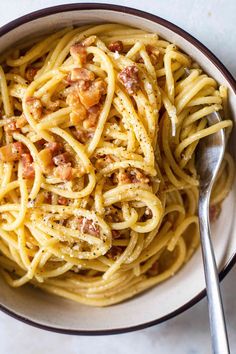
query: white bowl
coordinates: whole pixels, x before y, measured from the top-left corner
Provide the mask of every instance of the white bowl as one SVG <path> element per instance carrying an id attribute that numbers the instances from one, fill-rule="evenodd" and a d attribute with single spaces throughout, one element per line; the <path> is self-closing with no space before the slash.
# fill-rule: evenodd
<path id="1" fill-rule="evenodd" d="M 54 331 L 72 334 L 106 334 L 117 333 L 139 329 L 164 321 L 182 312 L 192 306 L 205 295 L 205 285 L 200 248 L 192 258 L 175 276 L 150 290 L 132 299 L 111 307 L 101 308 L 88 307 L 68 300 L 45 293 L 28 285 L 18 289 L 11 288 L 0 278 L 0 308 L 10 315 L 29 324 Z M 20 41 L 24 41 L 33 36 L 51 32 L 57 29 L 71 25 L 80 25 L 107 22 L 115 22 L 126 24 L 153 32 L 157 32 L 160 36 L 174 43 L 196 60 L 205 71 L 219 82 L 229 88 L 229 98 L 232 110 L 232 117 L 236 122 L 236 83 L 230 74 L 219 60 L 203 45 L 184 31 L 167 21 L 150 14 L 121 6 L 117 6 L 102 4 L 73 4 L 53 7 L 38 11 L 22 17 L 0 28 L 0 52 Z M 235 185 L 224 203 L 220 217 L 212 227 L 214 247 L 221 278 L 226 275 L 236 261 L 236 218 L 234 218 L 234 210 L 236 191 Z M 232 142 L 236 137 L 236 131 L 233 131 L 231 142 L 231 149 L 233 153 Z"/>

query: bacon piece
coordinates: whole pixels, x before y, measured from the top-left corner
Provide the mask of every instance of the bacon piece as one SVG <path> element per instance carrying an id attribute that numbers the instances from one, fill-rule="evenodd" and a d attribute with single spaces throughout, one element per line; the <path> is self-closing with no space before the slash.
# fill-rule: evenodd
<path id="1" fill-rule="evenodd" d="M 71 85 L 74 83 L 71 79 L 71 73 L 69 72 L 67 76 L 63 79 L 63 83 L 64 82 L 66 86 Z M 64 99 L 68 94 L 69 91 L 70 93 L 71 86 L 63 89 L 62 90 L 59 95 L 60 95 L 60 97 Z"/>
<path id="2" fill-rule="evenodd" d="M 47 108 L 44 113 L 46 114 L 50 114 L 50 113 L 54 112 L 59 109 L 60 105 L 60 100 L 58 99 L 54 101 L 48 100 L 50 101 L 46 104 Z"/>
<path id="3" fill-rule="evenodd" d="M 87 233 L 93 236 L 99 236 L 100 232 L 99 226 L 92 220 L 88 219 L 84 217 L 79 217 L 77 218 L 78 226 L 78 230 L 79 230 L 84 233 Z"/>
<path id="4" fill-rule="evenodd" d="M 26 118 L 23 112 L 22 115 L 19 117 L 17 117 L 16 122 L 16 128 L 21 128 L 23 127 L 28 123 Z"/>
<path id="5" fill-rule="evenodd" d="M 29 107 L 30 112 L 35 119 L 40 119 L 42 115 L 43 111 L 43 107 L 41 102 L 40 99 L 33 97 L 29 97 L 26 99 L 26 103 Z"/>
<path id="6" fill-rule="evenodd" d="M 114 222 L 120 222 L 121 220 L 119 216 L 119 210 L 116 208 L 112 206 L 108 207 L 105 207 L 105 217 L 106 221 L 111 223 Z M 117 230 L 114 230 L 111 232 L 115 231 Z"/>
<path id="7" fill-rule="evenodd" d="M 9 134 L 12 134 L 14 132 L 19 131 L 19 129 L 23 127 L 27 122 L 26 118 L 25 117 L 23 113 L 20 117 L 14 117 L 8 120 L 7 124 L 4 127 L 5 132 Z"/>
<path id="8" fill-rule="evenodd" d="M 113 52 L 118 52 L 118 53 L 122 52 L 124 48 L 123 49 L 123 45 L 122 41 L 118 41 L 120 40 L 112 42 L 108 45 L 108 49 Z"/>
<path id="9" fill-rule="evenodd" d="M 42 140 L 42 144 L 46 147 L 39 152 L 39 157 L 44 174 L 45 173 L 49 172 L 49 169 L 52 169 L 55 163 L 55 162 L 59 162 L 60 158 L 63 159 L 67 155 L 63 156 L 60 155 L 63 155 L 63 147 L 62 143 L 58 142 L 48 142 L 44 143 Z M 62 173 L 64 172 L 60 172 L 60 168 L 57 173 Z M 56 156 L 60 156 L 60 157 L 55 159 Z"/>
<path id="10" fill-rule="evenodd" d="M 88 81 L 93 81 L 95 78 L 95 76 L 93 72 L 85 68 L 73 68 L 71 72 L 71 80 L 74 81 L 81 81 L 79 80 Z"/>
<path id="11" fill-rule="evenodd" d="M 42 150 L 47 142 L 45 139 L 39 139 L 39 140 L 35 142 L 35 147 L 36 145 L 37 149 Z"/>
<path id="12" fill-rule="evenodd" d="M 73 134 L 79 142 L 83 144 L 87 142 L 88 140 L 92 138 L 94 134 L 93 132 L 85 131 L 84 129 L 76 127 L 77 128 L 71 129 L 71 130 Z"/>
<path id="13" fill-rule="evenodd" d="M 52 193 L 47 191 L 48 192 L 45 192 L 43 193 L 44 197 L 44 203 L 48 204 L 52 204 Z"/>
<path id="14" fill-rule="evenodd" d="M 106 256 L 110 259 L 111 259 L 115 260 L 119 258 L 123 251 L 121 247 L 119 246 L 112 246 L 108 252 L 107 251 Z"/>
<path id="15" fill-rule="evenodd" d="M 63 180 L 64 181 L 70 181 L 72 179 L 73 175 L 73 168 L 72 168 L 70 163 L 65 164 L 61 165 L 60 165 L 55 168 L 54 171 L 54 175 L 59 178 Z"/>
<path id="16" fill-rule="evenodd" d="M 83 123 L 83 127 L 86 129 L 94 128 L 96 127 L 100 112 L 100 106 L 98 105 L 94 105 L 88 109 L 88 117 Z"/>
<path id="17" fill-rule="evenodd" d="M 32 82 L 39 69 L 32 66 L 30 66 L 26 69 L 25 76 L 25 77 L 28 82 Z"/>
<path id="18" fill-rule="evenodd" d="M 149 179 L 146 175 L 137 169 L 135 167 L 134 169 L 127 171 L 120 171 L 118 174 L 118 183 L 120 184 L 139 183 L 145 183 L 143 184 L 149 183 Z"/>
<path id="19" fill-rule="evenodd" d="M 76 87 L 82 90 L 87 90 L 91 84 L 91 80 L 92 82 L 95 78 L 95 76 L 93 72 L 87 69 L 83 68 L 74 68 L 68 75 L 66 80 L 68 84 L 76 84 Z"/>
<path id="20" fill-rule="evenodd" d="M 58 204 L 61 205 L 66 205 L 64 206 L 68 205 L 68 199 L 62 196 L 58 196 Z"/>
<path id="21" fill-rule="evenodd" d="M 76 125 L 80 122 L 87 118 L 87 111 L 84 106 L 81 102 L 78 90 L 74 89 L 73 91 L 69 93 L 67 97 L 66 102 L 72 109 L 72 113 L 71 113 L 70 117 L 74 125 Z"/>
<path id="22" fill-rule="evenodd" d="M 159 57 L 160 53 L 159 50 L 154 47 L 150 45 L 147 45 L 146 48 L 146 50 L 148 54 L 153 65 L 156 65 L 158 62 Z"/>
<path id="23" fill-rule="evenodd" d="M 45 147 L 49 149 L 52 153 L 53 155 L 62 152 L 63 147 L 62 143 L 58 142 L 47 142 L 45 145 Z"/>
<path id="24" fill-rule="evenodd" d="M 57 155 L 52 158 L 53 162 L 56 166 L 63 165 L 69 163 L 71 160 L 71 156 L 68 152 L 64 152 L 64 153 Z"/>
<path id="25" fill-rule="evenodd" d="M 151 268 L 148 269 L 147 274 L 149 276 L 156 276 L 159 272 L 159 265 L 158 261 L 156 261 L 152 264 Z"/>
<path id="26" fill-rule="evenodd" d="M 17 131 L 16 120 L 13 119 L 11 120 L 5 125 L 4 124 L 4 129 L 6 133 L 11 135 L 12 134 Z"/>
<path id="27" fill-rule="evenodd" d="M 112 230 L 112 238 L 115 239 L 119 238 L 120 236 L 120 231 L 116 230 Z"/>
<path id="28" fill-rule="evenodd" d="M 96 79 L 93 83 L 94 91 L 95 89 L 99 90 L 99 94 L 101 95 L 105 95 L 107 91 L 107 86 L 105 82 L 105 81 L 100 78 Z"/>
<path id="29" fill-rule="evenodd" d="M 76 126 L 80 124 L 81 122 L 82 121 L 86 119 L 81 117 L 83 117 L 83 115 L 81 115 L 75 112 L 71 112 L 70 115 L 70 119 L 71 125 Z"/>
<path id="30" fill-rule="evenodd" d="M 15 142 L 1 147 L 0 150 L 0 160 L 4 162 L 8 162 L 19 161 L 21 157 L 24 150 L 24 145 L 20 142 Z"/>
<path id="31" fill-rule="evenodd" d="M 76 62 L 79 61 L 80 61 L 81 64 L 85 64 L 86 62 L 87 56 L 87 52 L 86 48 L 83 44 L 79 43 L 75 43 L 75 44 L 71 46 L 70 51 L 70 53 L 73 58 Z"/>
<path id="32" fill-rule="evenodd" d="M 24 153 L 26 154 L 22 154 L 21 161 L 22 159 L 23 171 L 23 178 L 28 179 L 33 179 L 35 175 L 35 171 L 32 163 L 33 161 L 32 156 L 28 153 Z"/>
<path id="33" fill-rule="evenodd" d="M 101 156 L 100 159 L 99 157 L 95 163 L 95 166 L 97 170 L 101 169 L 105 167 L 109 164 L 114 162 L 115 160 L 112 156 L 108 154 L 108 155 Z"/>
<path id="34" fill-rule="evenodd" d="M 104 95 L 106 92 L 106 84 L 102 79 L 98 79 L 94 81 L 93 81 L 90 86 L 87 90 L 83 90 L 79 88 L 78 89 L 78 93 L 81 103 L 86 107 L 84 108 L 88 109 L 93 106 L 98 104 L 103 94 Z"/>
<path id="35" fill-rule="evenodd" d="M 134 169 L 130 171 L 130 178 L 132 183 L 149 183 L 149 178 L 143 173 L 139 170 L 138 169 Z"/>
<path id="36" fill-rule="evenodd" d="M 118 75 L 119 80 L 120 80 L 126 89 L 129 95 L 130 94 L 131 95 L 135 93 L 139 90 L 140 86 L 138 74 L 138 70 L 137 66 L 133 65 L 132 66 L 128 66 L 123 69 Z"/>
<path id="37" fill-rule="evenodd" d="M 42 149 L 39 153 L 38 156 L 41 162 L 41 166 L 43 170 L 44 173 L 47 173 L 48 171 L 48 169 L 53 167 L 52 158 L 52 151 L 48 148 L 44 148 L 46 149 Z"/>
<path id="38" fill-rule="evenodd" d="M 142 57 L 140 57 L 135 61 L 140 64 L 144 64 L 144 61 Z"/>
<path id="39" fill-rule="evenodd" d="M 120 184 L 130 184 L 131 182 L 130 178 L 128 173 L 124 171 L 119 171 L 117 175 L 116 173 L 115 176 L 114 182 Z"/>

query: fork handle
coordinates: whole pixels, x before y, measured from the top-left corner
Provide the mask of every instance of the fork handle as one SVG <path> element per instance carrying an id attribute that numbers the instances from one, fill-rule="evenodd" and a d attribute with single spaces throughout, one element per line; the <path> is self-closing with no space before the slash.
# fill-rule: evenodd
<path id="1" fill-rule="evenodd" d="M 205 193 L 200 193 L 199 206 L 199 219 L 201 242 L 202 253 L 204 268 L 208 303 L 209 319 L 211 332 L 212 348 L 214 354 L 226 354 L 230 353 L 228 338 L 221 295 L 220 290 L 218 273 L 211 239 L 211 233 L 209 223 L 209 199 L 210 193 L 203 192 Z"/>

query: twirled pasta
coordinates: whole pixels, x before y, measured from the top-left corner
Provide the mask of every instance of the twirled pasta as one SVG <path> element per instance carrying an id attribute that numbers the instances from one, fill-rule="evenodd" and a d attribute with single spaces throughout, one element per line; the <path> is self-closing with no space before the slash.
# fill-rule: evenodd
<path id="1" fill-rule="evenodd" d="M 0 272 L 11 286 L 18 287 L 29 282 L 43 290 L 89 305 L 106 306 L 125 300 L 169 278 L 185 264 L 199 245 L 199 236 L 197 210 L 198 196 L 198 181 L 195 165 L 195 152 L 199 139 L 223 128 L 232 127 L 232 122 L 226 114 L 227 90 L 205 74 L 197 64 L 174 45 L 160 38 L 155 34 L 117 24 L 98 25 L 64 29 L 33 44 L 10 50 L 2 57 L 0 71 L 1 106 L 0 135 L 1 139 L 0 158 L 1 185 L 0 190 Z M 215 218 L 220 210 L 220 204 L 229 192 L 234 176 L 234 164 L 230 155 L 226 152 L 212 196 L 211 216 Z M 213 111 L 225 110 L 225 120 L 213 126 L 208 126 L 206 116 Z"/>

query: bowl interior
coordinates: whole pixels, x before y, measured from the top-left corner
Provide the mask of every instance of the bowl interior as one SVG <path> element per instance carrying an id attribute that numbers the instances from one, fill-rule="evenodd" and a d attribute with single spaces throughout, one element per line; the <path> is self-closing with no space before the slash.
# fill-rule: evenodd
<path id="1" fill-rule="evenodd" d="M 13 289 L 7 286 L 0 277 L 0 304 L 5 308 L 26 320 L 59 330 L 86 331 L 121 330 L 160 319 L 174 313 L 197 296 L 205 288 L 200 249 L 198 250 L 189 262 L 172 278 L 150 290 L 126 302 L 107 308 L 95 308 L 81 305 L 43 292 L 30 286 L 17 289 Z M 34 36 L 39 36 L 45 33 L 49 33 L 61 28 L 72 25 L 80 25 L 95 23 L 114 22 L 126 24 L 157 33 L 162 37 L 174 43 L 196 60 L 205 71 L 220 83 L 229 87 L 230 104 L 232 108 L 232 118 L 236 121 L 236 97 L 232 88 L 221 70 L 217 68 L 207 56 L 193 44 L 173 30 L 160 23 L 154 22 L 148 19 L 125 12 L 118 12 L 114 10 L 98 9 L 64 11 L 31 20 L 29 15 L 29 21 L 11 30 L 0 37 L 0 51 L 2 52 L 17 42 L 28 40 Z M 236 252 L 236 240 L 233 236 L 236 231 L 236 222 L 234 216 L 234 210 L 236 191 L 235 184 L 230 194 L 224 202 L 220 217 L 212 227 L 212 231 L 217 262 L 220 268 L 224 268 Z M 232 138 L 236 138 L 235 130 Z"/>

